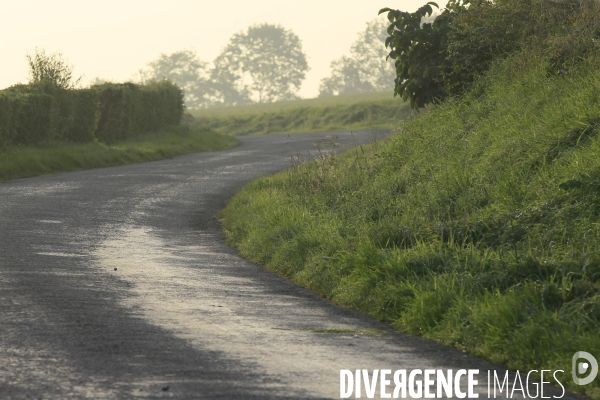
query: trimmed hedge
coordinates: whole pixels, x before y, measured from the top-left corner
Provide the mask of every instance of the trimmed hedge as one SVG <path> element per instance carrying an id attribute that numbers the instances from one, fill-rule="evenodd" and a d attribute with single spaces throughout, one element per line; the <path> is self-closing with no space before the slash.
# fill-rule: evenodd
<path id="1" fill-rule="evenodd" d="M 91 89 L 69 90 L 59 89 L 54 96 L 55 102 L 55 106 L 58 111 L 58 115 L 56 127 L 55 137 L 61 140 L 66 140 L 74 142 L 89 142 L 94 141 L 97 124 L 99 105 L 99 98 L 98 94 L 95 90 Z"/>
<path id="2" fill-rule="evenodd" d="M 37 92 L 13 87 L 0 92 L 0 145 L 31 144 L 47 140 L 52 137 L 52 129 L 56 124 L 56 113 L 53 96 L 42 92 Z"/>
<path id="3" fill-rule="evenodd" d="M 117 84 L 108 83 L 92 87 L 98 91 L 100 100 L 100 116 L 96 136 L 100 141 L 111 142 L 135 135 L 141 132 L 148 132 L 155 131 L 167 126 L 179 124 L 183 114 L 183 91 L 167 80 L 142 86 L 131 83 Z"/>
<path id="4" fill-rule="evenodd" d="M 184 111 L 183 100 L 183 91 L 167 80 L 146 85 L 139 85 L 131 83 L 98 85 L 88 89 L 69 90 L 46 84 L 30 85 L 16 85 L 0 92 L 0 147 L 15 145 L 29 145 L 50 140 L 61 140 L 75 142 L 90 142 L 96 140 L 112 142 L 130 137 L 143 132 L 149 132 L 180 123 Z"/>

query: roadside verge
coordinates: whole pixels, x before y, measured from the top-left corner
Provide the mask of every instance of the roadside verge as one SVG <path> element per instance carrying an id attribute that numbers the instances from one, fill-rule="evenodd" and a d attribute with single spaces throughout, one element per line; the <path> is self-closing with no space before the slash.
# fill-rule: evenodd
<path id="1" fill-rule="evenodd" d="M 54 173 L 113 166 L 164 159 L 192 152 L 211 151 L 221 150 L 235 146 L 239 142 L 234 137 L 217 133 L 206 129 L 181 125 L 164 129 L 152 133 L 139 135 L 113 144 L 105 144 L 97 142 L 79 144 L 61 141 L 29 146 L 13 146 L 0 151 L 0 182 L 15 179 Z"/>
<path id="2" fill-rule="evenodd" d="M 564 370 L 565 376 L 571 376 L 573 354 L 580 351 L 600 355 L 600 157 L 600 71 L 593 57 L 568 76 L 548 75 L 544 65 L 530 65 L 526 70 L 517 58 L 496 65 L 472 92 L 434 107 L 428 114 L 403 124 L 401 132 L 373 145 L 360 147 L 338 156 L 324 155 L 314 162 L 302 164 L 277 175 L 256 180 L 233 197 L 221 215 L 229 243 L 240 250 L 241 255 L 299 283 L 338 304 L 365 312 L 406 332 L 423 336 L 516 370 Z M 600 399 L 600 380 L 581 387 L 569 380 L 569 389 Z"/>

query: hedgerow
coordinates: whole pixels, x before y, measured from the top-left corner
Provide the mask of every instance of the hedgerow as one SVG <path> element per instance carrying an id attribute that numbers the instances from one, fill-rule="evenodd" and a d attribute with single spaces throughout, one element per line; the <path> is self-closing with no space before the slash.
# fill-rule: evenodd
<path id="1" fill-rule="evenodd" d="M 150 132 L 162 129 L 168 126 L 179 124 L 184 111 L 182 90 L 168 81 L 156 82 L 145 85 L 131 83 L 98 85 L 88 89 L 78 89 L 64 88 L 46 81 L 27 85 L 16 85 L 4 90 L 0 91 L 0 146 L 28 145 L 50 141 L 89 142 L 96 140 L 104 142 L 111 142 L 128 138 L 144 132 Z"/>

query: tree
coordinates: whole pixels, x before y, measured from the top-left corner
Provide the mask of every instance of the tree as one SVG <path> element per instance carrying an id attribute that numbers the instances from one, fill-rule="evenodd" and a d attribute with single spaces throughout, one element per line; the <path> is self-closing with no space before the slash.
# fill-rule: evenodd
<path id="1" fill-rule="evenodd" d="M 439 7 L 433 2 L 429 2 L 413 13 L 385 8 L 378 13 L 388 12 L 388 17 L 390 24 L 387 31 L 389 35 L 384 44 L 393 50 L 388 54 L 390 58 L 395 60 L 396 71 L 397 75 L 394 95 L 400 95 L 405 101 L 409 101 L 412 108 L 416 109 L 421 108 L 430 103 L 438 101 L 447 95 L 444 79 L 444 70 L 447 53 L 447 38 L 450 27 L 449 13 L 445 11 L 431 23 L 422 23 L 423 19 L 430 17 L 433 13 L 432 6 Z M 453 5 L 451 0 L 448 10 Z"/>
<path id="2" fill-rule="evenodd" d="M 437 103 L 449 96 L 464 93 L 498 60 L 526 48 L 529 55 L 536 55 L 546 60 L 549 73 L 565 73 L 589 53 L 598 51 L 600 34 L 600 3 L 596 0 L 449 0 L 444 10 L 430 22 L 433 14 L 433 7 L 439 8 L 435 2 L 429 2 L 413 13 L 385 8 L 379 14 L 386 12 L 390 23 L 385 44 L 391 49 L 389 57 L 395 60 L 397 77 L 394 94 L 399 95 L 417 109 L 431 103 Z"/>
<path id="3" fill-rule="evenodd" d="M 367 82 L 361 80 L 361 67 L 359 62 L 353 58 L 344 56 L 331 62 L 331 76 L 322 79 L 319 89 L 319 97 L 343 94 L 373 91 L 373 87 Z"/>
<path id="4" fill-rule="evenodd" d="M 358 39 L 353 44 L 350 49 L 349 56 L 345 56 L 331 62 L 331 76 L 323 79 L 320 86 L 320 96 L 336 95 L 340 94 L 361 92 L 391 90 L 394 85 L 395 73 L 393 63 L 385 59 L 388 53 L 385 46 L 385 40 L 387 36 L 387 23 L 381 19 L 376 19 L 367 23 L 366 29 L 358 35 Z"/>
<path id="5" fill-rule="evenodd" d="M 153 61 L 148 64 L 148 70 L 144 70 L 140 71 L 140 78 L 146 81 L 155 81 L 166 79 L 178 85 L 184 90 L 186 106 L 190 108 L 199 108 L 207 105 L 209 88 L 208 82 L 209 78 L 209 73 L 207 67 L 208 64 L 199 59 L 197 55 L 191 50 L 181 50 L 168 55 L 162 53 L 157 60 Z"/>
<path id="6" fill-rule="evenodd" d="M 81 80 L 81 77 L 74 79 L 74 67 L 64 60 L 61 53 L 46 54 L 44 49 L 36 49 L 34 55 L 28 54 L 26 56 L 29 66 L 30 84 L 49 84 L 64 89 L 71 89 L 78 85 Z"/>
<path id="7" fill-rule="evenodd" d="M 305 77 L 308 67 L 306 56 L 303 52 L 301 42 L 297 35 L 279 25 L 265 24 L 250 26 L 247 30 L 239 32 L 233 35 L 228 44 L 214 62 L 214 69 L 211 73 L 213 88 L 212 99 L 217 103 L 234 105 L 255 102 L 263 103 L 297 98 L 296 93 Z"/>

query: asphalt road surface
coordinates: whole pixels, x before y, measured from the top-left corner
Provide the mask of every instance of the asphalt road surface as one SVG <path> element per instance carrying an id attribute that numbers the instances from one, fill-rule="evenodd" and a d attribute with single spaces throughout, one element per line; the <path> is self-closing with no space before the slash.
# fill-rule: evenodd
<path id="1" fill-rule="evenodd" d="M 314 143 L 328 134 L 245 136 L 240 145 L 227 151 L 192 154 L 155 162 L 61 174 L 7 182 L 0 185 L 0 399 L 58 399 L 81 398 L 106 399 L 153 398 L 196 399 L 307 399 L 340 397 L 340 369 L 479 369 L 480 397 L 485 398 L 487 370 L 504 371 L 478 359 L 420 338 L 390 332 L 389 327 L 361 314 L 337 306 L 283 278 L 241 258 L 227 245 L 215 215 L 232 195 L 251 179 L 286 168 L 294 156 L 311 157 L 316 154 Z M 347 145 L 370 141 L 371 134 L 342 132 L 336 142 Z M 561 390 L 546 389 L 545 395 L 561 395 Z"/>

